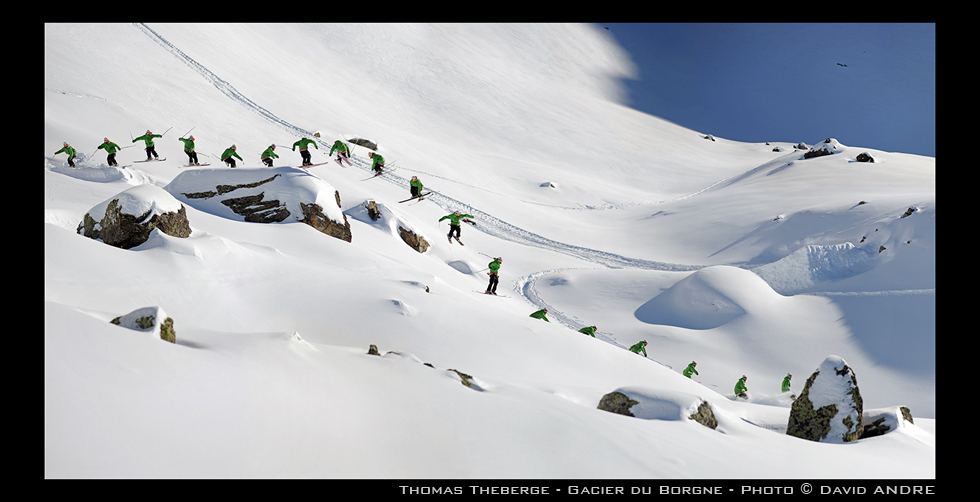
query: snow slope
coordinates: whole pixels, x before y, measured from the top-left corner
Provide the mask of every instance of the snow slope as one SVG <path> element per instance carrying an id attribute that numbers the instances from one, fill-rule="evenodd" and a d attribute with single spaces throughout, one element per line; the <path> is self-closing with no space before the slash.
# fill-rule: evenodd
<path id="1" fill-rule="evenodd" d="M 50 24 L 45 26 L 45 476 L 52 477 L 617 478 L 935 478 L 935 159 L 845 145 L 831 156 L 804 160 L 797 142 L 813 146 L 825 137 L 752 144 L 715 139 L 622 106 L 619 79 L 634 74 L 630 58 L 594 27 L 575 25 L 207 25 Z M 275 171 L 311 174 L 308 190 L 338 191 L 354 237 L 348 244 L 297 222 L 259 224 L 240 221 L 216 207 L 187 205 L 193 235 L 185 240 L 154 232 L 146 244 L 124 251 L 76 234 L 83 214 L 129 188 L 191 179 L 178 135 L 192 129 L 201 159 L 222 170 L 216 155 L 234 143 L 244 159 L 238 170 L 262 175 L 258 156 L 270 143 L 287 146 L 320 130 L 314 162 L 323 162 L 334 140 L 356 136 L 372 139 L 397 171 L 369 180 L 367 149 L 354 146 L 351 168 L 332 163 L 299 171 L 299 153 L 279 147 Z M 818 444 L 783 435 L 790 406 L 779 384 L 791 372 L 795 392 L 828 355 L 840 356 L 855 370 L 867 410 L 908 405 L 916 425 L 847 445 Z M 600 397 L 622 387 L 685 407 L 692 395 L 708 401 L 719 420 L 718 430 L 655 413 L 636 419 L 596 410 Z M 146 306 L 160 308 L 175 320 L 176 346 L 107 321 Z M 142 145 L 125 141 L 149 130 L 162 134 L 156 149 L 166 161 L 110 169 L 99 146 L 104 136 L 127 148 L 118 153 L 121 165 L 143 158 Z M 441 217 L 457 210 L 473 215 L 476 226 L 463 225 L 461 245 L 447 242 Z M 424 255 L 406 247 L 391 228 L 404 221 L 432 244 Z M 500 298 L 484 297 L 486 262 L 502 256 Z M 401 204 L 414 174 L 434 193 L 424 201 Z M 65 141 L 79 149 L 78 169 L 69 169 L 59 149 Z M 387 214 L 381 223 L 361 214 L 366 200 L 376 200 Z M 733 401 L 733 385 L 747 374 L 750 402 Z M 624 349 L 640 340 L 649 341 L 647 359 Z M 689 380 L 679 373 L 693 359 L 700 373 Z M 596 339 L 575 332 L 586 324 L 599 326 Z M 548 307 L 549 323 L 527 316 Z M 864 151 L 876 158 L 874 165 L 854 161 Z M 843 447 L 853 462 L 837 461 Z M 366 355 L 373 343 L 383 356 Z"/>

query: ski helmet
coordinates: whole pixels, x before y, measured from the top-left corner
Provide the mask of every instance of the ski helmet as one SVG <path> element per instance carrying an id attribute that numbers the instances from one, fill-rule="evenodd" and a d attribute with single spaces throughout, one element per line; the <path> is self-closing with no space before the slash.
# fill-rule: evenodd
<path id="1" fill-rule="evenodd" d="M 104 142 L 107 143 L 109 142 L 109 139 L 108 138 L 104 138 Z"/>
<path id="2" fill-rule="evenodd" d="M 191 137 L 190 135 L 189 140 L 194 141 L 195 139 L 192 135 Z"/>
<path id="3" fill-rule="evenodd" d="M 453 213 L 457 216 L 460 216 L 461 214 L 461 212 L 459 211 L 455 211 L 455 213 Z"/>
<path id="4" fill-rule="evenodd" d="M 232 149 L 237 150 L 236 144 L 235 146 L 234 143 L 231 147 Z"/>
<path id="5" fill-rule="evenodd" d="M 416 181 L 418 180 L 417 176 L 412 176 L 412 181 Z"/>

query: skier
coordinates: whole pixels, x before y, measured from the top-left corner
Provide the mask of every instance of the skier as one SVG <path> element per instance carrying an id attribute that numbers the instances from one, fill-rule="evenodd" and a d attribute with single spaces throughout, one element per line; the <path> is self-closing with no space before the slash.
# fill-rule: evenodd
<path id="1" fill-rule="evenodd" d="M 75 165 L 73 161 L 77 154 L 77 151 L 66 142 L 65 142 L 63 148 L 55 152 L 55 156 L 60 153 L 66 153 L 68 156 L 68 165 L 74 169 Z"/>
<path id="2" fill-rule="evenodd" d="M 490 277 L 486 292 L 487 294 L 491 294 L 496 295 L 496 290 L 499 279 L 498 275 L 500 267 L 502 263 L 502 258 L 496 256 L 493 261 L 489 263 L 488 268 L 489 266 L 490 271 L 489 276 Z"/>
<path id="3" fill-rule="evenodd" d="M 546 309 L 542 309 L 530 314 L 529 318 L 530 317 L 531 317 L 544 320 L 547 322 L 551 322 L 547 319 L 546 315 L 549 311 Z"/>
<path id="4" fill-rule="evenodd" d="M 278 158 L 279 156 L 274 152 L 276 145 L 272 143 L 261 155 L 261 159 L 264 164 L 269 167 L 273 167 L 273 158 Z"/>
<path id="5" fill-rule="evenodd" d="M 317 143 L 313 140 L 304 137 L 299 140 L 293 144 L 292 149 L 294 151 L 296 151 L 297 145 L 300 149 L 300 151 L 302 158 L 302 165 L 304 166 L 312 164 L 311 157 L 307 147 L 311 144 L 318 149 Z"/>
<path id="6" fill-rule="evenodd" d="M 133 139 L 133 143 L 141 140 L 145 142 L 146 149 L 147 155 L 147 161 L 151 160 L 151 155 L 154 160 L 159 158 L 157 153 L 155 150 L 155 145 L 152 138 L 159 138 L 163 136 L 161 135 L 152 134 L 150 130 L 147 130 L 145 135 Z"/>
<path id="7" fill-rule="evenodd" d="M 199 163 L 195 149 L 195 139 L 192 135 L 188 138 L 178 138 L 179 141 L 183 142 L 184 146 L 184 152 L 188 157 L 188 165 L 198 165 Z"/>
<path id="8" fill-rule="evenodd" d="M 597 329 L 597 327 L 593 325 L 594 326 L 587 326 L 577 331 L 579 332 L 588 335 L 593 336 L 591 337 L 595 338 L 595 333 Z"/>
<path id="9" fill-rule="evenodd" d="M 423 185 L 420 180 L 418 180 L 417 176 L 412 176 L 410 183 L 410 189 L 412 197 L 415 198 L 424 199 L 421 195 L 423 192 Z"/>
<path id="10" fill-rule="evenodd" d="M 98 146 L 98 149 L 103 149 L 108 153 L 107 160 L 109 166 L 118 166 L 118 165 L 115 159 L 115 155 L 117 151 L 122 150 L 119 146 L 113 142 L 107 139 L 109 138 L 104 138 L 104 142 Z"/>
<path id="11" fill-rule="evenodd" d="M 373 160 L 372 165 L 372 169 L 378 173 L 382 173 L 385 164 L 385 160 L 383 156 L 375 152 L 369 152 L 367 156 Z"/>
<path id="12" fill-rule="evenodd" d="M 234 158 L 238 158 L 238 160 L 243 160 L 236 152 L 237 148 L 234 144 L 227 149 L 221 154 L 221 159 L 230 167 L 235 169 L 236 165 Z"/>
<path id="13" fill-rule="evenodd" d="M 340 140 L 336 140 L 327 156 L 332 156 L 335 151 L 338 153 L 337 161 L 340 162 L 341 158 L 349 159 L 350 154 L 348 146 L 344 142 Z"/>
<path id="14" fill-rule="evenodd" d="M 792 375 L 788 373 L 784 378 L 782 382 L 782 392 L 789 392 L 791 389 L 791 383 Z"/>
<path id="15" fill-rule="evenodd" d="M 694 361 L 693 361 L 685 368 L 687 369 L 683 370 L 683 375 L 689 378 L 691 378 L 692 374 L 699 374 L 695 367 L 698 364 Z"/>
<path id="16" fill-rule="evenodd" d="M 638 354 L 642 351 L 644 357 L 648 357 L 645 348 L 648 344 L 645 340 L 641 340 L 641 341 L 635 344 L 629 348 L 630 351 Z"/>
<path id="17" fill-rule="evenodd" d="M 746 394 L 747 390 L 745 383 L 747 379 L 747 376 L 743 375 L 737 382 L 734 387 L 734 391 L 737 397 L 741 397 L 748 400 L 748 395 Z"/>
<path id="18" fill-rule="evenodd" d="M 450 230 L 447 235 L 451 244 L 454 232 L 458 242 L 460 239 L 460 220 L 466 221 L 465 218 L 473 218 L 473 216 L 468 214 L 462 214 L 458 211 L 439 219 L 439 222 L 448 219 L 450 220 Z"/>

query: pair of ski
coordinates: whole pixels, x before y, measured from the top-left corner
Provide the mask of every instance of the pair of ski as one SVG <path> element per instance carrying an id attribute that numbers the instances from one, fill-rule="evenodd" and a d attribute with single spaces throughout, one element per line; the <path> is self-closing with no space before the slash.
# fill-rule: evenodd
<path id="1" fill-rule="evenodd" d="M 398 202 L 402 203 L 414 200 L 420 200 L 424 197 L 431 194 L 433 192 L 427 192 L 418 196 L 414 196 L 408 199 L 403 200 Z"/>
<path id="2" fill-rule="evenodd" d="M 333 160 L 336 162 L 342 167 L 347 168 L 344 165 L 345 162 L 348 166 L 353 166 L 350 162 L 346 157 L 339 156 Z M 342 159 L 344 163 L 341 162 Z"/>
<path id="3" fill-rule="evenodd" d="M 366 181 L 387 173 L 394 171 L 394 170 L 398 168 L 392 168 L 388 169 L 384 169 L 380 171 L 376 174 L 368 178 L 361 180 L 362 181 Z"/>
<path id="4" fill-rule="evenodd" d="M 490 296 L 496 296 L 500 297 L 509 298 L 509 296 L 505 295 L 497 295 L 499 294 L 484 291 L 474 290 L 474 292 L 481 293 Z"/>
<path id="5" fill-rule="evenodd" d="M 134 163 L 157 162 L 155 161 L 164 161 L 167 159 L 165 158 L 153 158 L 155 159 L 151 159 L 134 161 Z"/>

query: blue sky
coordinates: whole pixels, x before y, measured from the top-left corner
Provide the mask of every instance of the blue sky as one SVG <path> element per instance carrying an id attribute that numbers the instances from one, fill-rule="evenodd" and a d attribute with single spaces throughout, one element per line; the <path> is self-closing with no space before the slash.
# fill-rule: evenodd
<path id="1" fill-rule="evenodd" d="M 845 145 L 935 157 L 936 71 L 935 24 L 798 23 L 766 24 L 737 23 L 733 24 L 610 24 L 601 24 L 632 57 L 639 70 L 638 79 L 627 81 L 632 107 L 702 133 L 738 141 L 754 142 L 777 141 L 813 144 L 831 136 Z"/>

